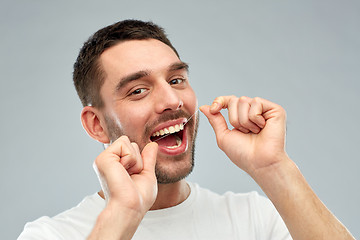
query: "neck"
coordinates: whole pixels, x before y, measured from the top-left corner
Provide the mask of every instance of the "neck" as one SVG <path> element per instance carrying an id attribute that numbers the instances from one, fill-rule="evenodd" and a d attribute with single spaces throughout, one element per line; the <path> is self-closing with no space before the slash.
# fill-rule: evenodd
<path id="1" fill-rule="evenodd" d="M 169 184 L 158 184 L 158 192 L 157 197 L 153 205 L 150 209 L 151 210 L 155 210 L 172 207 L 177 205 L 181 203 L 186 200 L 190 193 L 190 188 L 184 179 L 175 183 Z"/>
<path id="2" fill-rule="evenodd" d="M 158 184 L 158 192 L 157 197 L 153 205 L 150 209 L 151 210 L 155 210 L 167 208 L 175 206 L 181 203 L 186 200 L 190 193 L 190 188 L 184 179 L 175 183 L 169 184 Z M 102 190 L 97 193 L 104 199 L 105 199 L 104 195 Z"/>

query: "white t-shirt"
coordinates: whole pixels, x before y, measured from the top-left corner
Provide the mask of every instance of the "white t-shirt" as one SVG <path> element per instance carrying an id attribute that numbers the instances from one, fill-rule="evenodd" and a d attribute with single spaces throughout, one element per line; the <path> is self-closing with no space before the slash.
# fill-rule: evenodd
<path id="1" fill-rule="evenodd" d="M 254 192 L 243 194 L 235 194 L 229 191 L 223 195 L 219 195 L 208 190 L 201 188 L 196 184 L 189 183 L 191 190 L 189 197 L 179 205 L 169 208 L 159 210 L 149 211 L 145 216 L 138 228 L 133 238 L 135 240 L 155 239 L 160 240 L 164 239 L 181 240 L 201 239 L 212 240 L 257 239 L 273 239 L 280 240 L 291 239 L 287 229 L 281 218 L 270 201 Z M 92 229 L 99 214 L 105 206 L 105 202 L 97 193 L 87 197 L 77 206 L 51 218 L 47 217 L 42 217 L 33 222 L 26 224 L 24 230 L 17 240 L 59 239 L 86 239 Z"/>

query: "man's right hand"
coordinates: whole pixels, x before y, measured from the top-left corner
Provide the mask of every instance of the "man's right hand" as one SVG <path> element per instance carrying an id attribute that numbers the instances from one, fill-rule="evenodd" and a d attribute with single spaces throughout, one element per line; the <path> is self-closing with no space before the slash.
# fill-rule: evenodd
<path id="1" fill-rule="evenodd" d="M 143 217 L 153 204 L 157 195 L 157 182 L 155 174 L 155 166 L 158 147 L 156 143 L 150 143 L 146 145 L 141 153 L 137 144 L 131 143 L 127 136 L 123 136 L 118 139 L 97 157 L 94 163 L 94 167 L 99 179 L 107 202 L 107 206 L 99 216 L 89 239 L 130 239 L 135 232 Z"/>

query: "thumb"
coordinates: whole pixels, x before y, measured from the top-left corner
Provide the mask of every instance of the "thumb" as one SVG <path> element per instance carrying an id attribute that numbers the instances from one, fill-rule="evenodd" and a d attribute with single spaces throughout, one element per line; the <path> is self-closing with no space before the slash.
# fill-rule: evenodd
<path id="1" fill-rule="evenodd" d="M 154 171 L 157 157 L 158 145 L 157 143 L 153 142 L 149 143 L 143 148 L 141 155 L 143 160 L 144 168 L 145 171 Z"/>
<path id="2" fill-rule="evenodd" d="M 207 117 L 209 122 L 213 129 L 217 137 L 220 137 L 224 132 L 228 130 L 228 127 L 225 119 L 221 113 L 219 112 L 212 114 L 210 111 L 210 106 L 206 105 L 200 107 L 200 111 Z"/>

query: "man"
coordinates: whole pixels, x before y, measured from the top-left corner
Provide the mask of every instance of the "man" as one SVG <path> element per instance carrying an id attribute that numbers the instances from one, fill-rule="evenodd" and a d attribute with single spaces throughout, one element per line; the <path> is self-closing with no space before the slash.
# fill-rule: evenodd
<path id="1" fill-rule="evenodd" d="M 161 28 L 152 23 L 130 20 L 111 25 L 98 31 L 84 45 L 74 66 L 74 83 L 84 107 L 81 116 L 82 123 L 89 136 L 108 146 L 96 159 L 94 165 L 102 187 L 100 193 L 88 197 L 76 207 L 52 218 L 44 217 L 27 225 L 19 239 L 217 239 L 307 239 L 354 239 L 345 227 L 330 213 L 313 192 L 294 163 L 287 155 L 284 149 L 286 116 L 285 111 L 278 105 L 260 98 L 222 96 L 215 99 L 211 106 L 200 107 L 214 129 L 218 145 L 237 166 L 247 172 L 261 187 L 272 203 L 256 194 L 236 194 L 230 193 L 220 196 L 184 180 L 194 166 L 194 145 L 198 120 L 196 96 L 190 85 L 187 73 L 188 65 L 183 62 Z M 229 129 L 220 109 L 228 109 L 230 123 L 234 129 Z"/>

